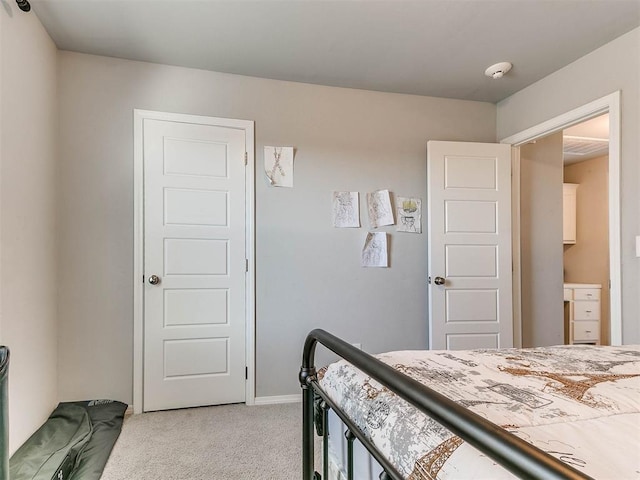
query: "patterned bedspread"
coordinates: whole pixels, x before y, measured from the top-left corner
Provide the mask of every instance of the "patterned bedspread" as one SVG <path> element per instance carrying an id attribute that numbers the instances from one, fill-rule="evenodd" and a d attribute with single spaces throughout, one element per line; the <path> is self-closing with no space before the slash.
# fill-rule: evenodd
<path id="1" fill-rule="evenodd" d="M 625 479 L 640 478 L 640 346 L 608 347 L 582 346 L 559 346 L 545 348 L 461 351 L 402 351 L 375 355 L 382 361 L 526 440 L 577 469 L 597 479 Z M 511 479 L 513 475 L 346 362 L 339 361 L 322 370 L 320 383 L 330 397 L 339 404 L 389 460 L 410 480 L 436 479 Z"/>

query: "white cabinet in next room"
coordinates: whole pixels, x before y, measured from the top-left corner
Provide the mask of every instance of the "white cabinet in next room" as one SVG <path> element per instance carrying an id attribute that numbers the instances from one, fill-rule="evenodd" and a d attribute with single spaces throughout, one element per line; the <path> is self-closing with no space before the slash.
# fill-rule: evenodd
<path id="1" fill-rule="evenodd" d="M 569 302 L 569 316 L 568 320 L 569 344 L 600 344 L 601 295 L 601 285 L 597 284 L 564 284 L 564 293 L 565 302 Z"/>

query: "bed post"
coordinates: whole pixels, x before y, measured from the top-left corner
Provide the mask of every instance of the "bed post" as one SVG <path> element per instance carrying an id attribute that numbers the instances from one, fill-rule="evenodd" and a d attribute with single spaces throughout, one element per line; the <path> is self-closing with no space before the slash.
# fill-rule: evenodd
<path id="1" fill-rule="evenodd" d="M 320 409 L 322 413 L 322 425 L 323 445 L 322 443 L 323 451 L 323 463 L 322 461 L 323 469 L 323 473 L 321 478 L 325 480 L 329 480 L 328 469 L 329 460 L 328 457 L 328 438 L 329 434 L 328 415 L 329 406 L 323 399 L 320 404 Z"/>
<path id="2" fill-rule="evenodd" d="M 354 480 L 354 441 L 356 438 L 353 432 L 348 428 L 345 433 L 345 437 L 347 440 L 347 480 Z"/>
<path id="3" fill-rule="evenodd" d="M 316 380 L 316 370 L 314 364 L 314 359 L 316 340 L 312 338 L 308 337 L 304 345 L 302 364 L 299 375 L 299 379 L 302 390 L 303 412 L 303 427 L 302 436 L 303 444 L 302 448 L 303 464 L 302 480 L 314 480 L 315 476 L 314 465 L 314 391 L 310 381 Z"/>

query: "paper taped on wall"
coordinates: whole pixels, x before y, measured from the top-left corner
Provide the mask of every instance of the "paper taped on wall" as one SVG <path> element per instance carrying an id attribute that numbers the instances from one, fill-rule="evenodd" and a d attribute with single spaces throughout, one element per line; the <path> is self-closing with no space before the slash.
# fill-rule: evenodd
<path id="1" fill-rule="evenodd" d="M 265 173 L 271 185 L 279 187 L 293 187 L 293 169 L 294 151 L 293 147 L 281 147 L 265 146 L 264 151 Z"/>
<path id="2" fill-rule="evenodd" d="M 356 228 L 360 227 L 359 207 L 359 192 L 333 192 L 333 226 L 340 228 Z"/>
<path id="3" fill-rule="evenodd" d="M 421 233 L 421 199 L 417 198 L 397 197 L 397 213 L 398 223 L 397 230 L 398 232 Z"/>
<path id="4" fill-rule="evenodd" d="M 368 232 L 362 252 L 361 267 L 388 267 L 387 238 L 387 233 L 383 232 Z"/>
<path id="5" fill-rule="evenodd" d="M 369 218 L 372 229 L 381 226 L 395 224 L 392 210 L 389 191 L 385 189 L 377 191 L 371 193 L 367 193 L 367 199 Z"/>

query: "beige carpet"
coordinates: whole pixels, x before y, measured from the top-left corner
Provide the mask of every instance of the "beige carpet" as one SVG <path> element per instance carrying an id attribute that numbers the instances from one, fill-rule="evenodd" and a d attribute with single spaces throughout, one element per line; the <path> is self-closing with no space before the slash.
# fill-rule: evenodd
<path id="1" fill-rule="evenodd" d="M 248 407 L 244 405 L 231 405 L 148 413 L 130 416 L 125 419 L 123 429 L 107 464 L 102 480 L 158 480 L 162 479 L 183 480 L 297 480 L 301 475 L 301 403 Z"/>

